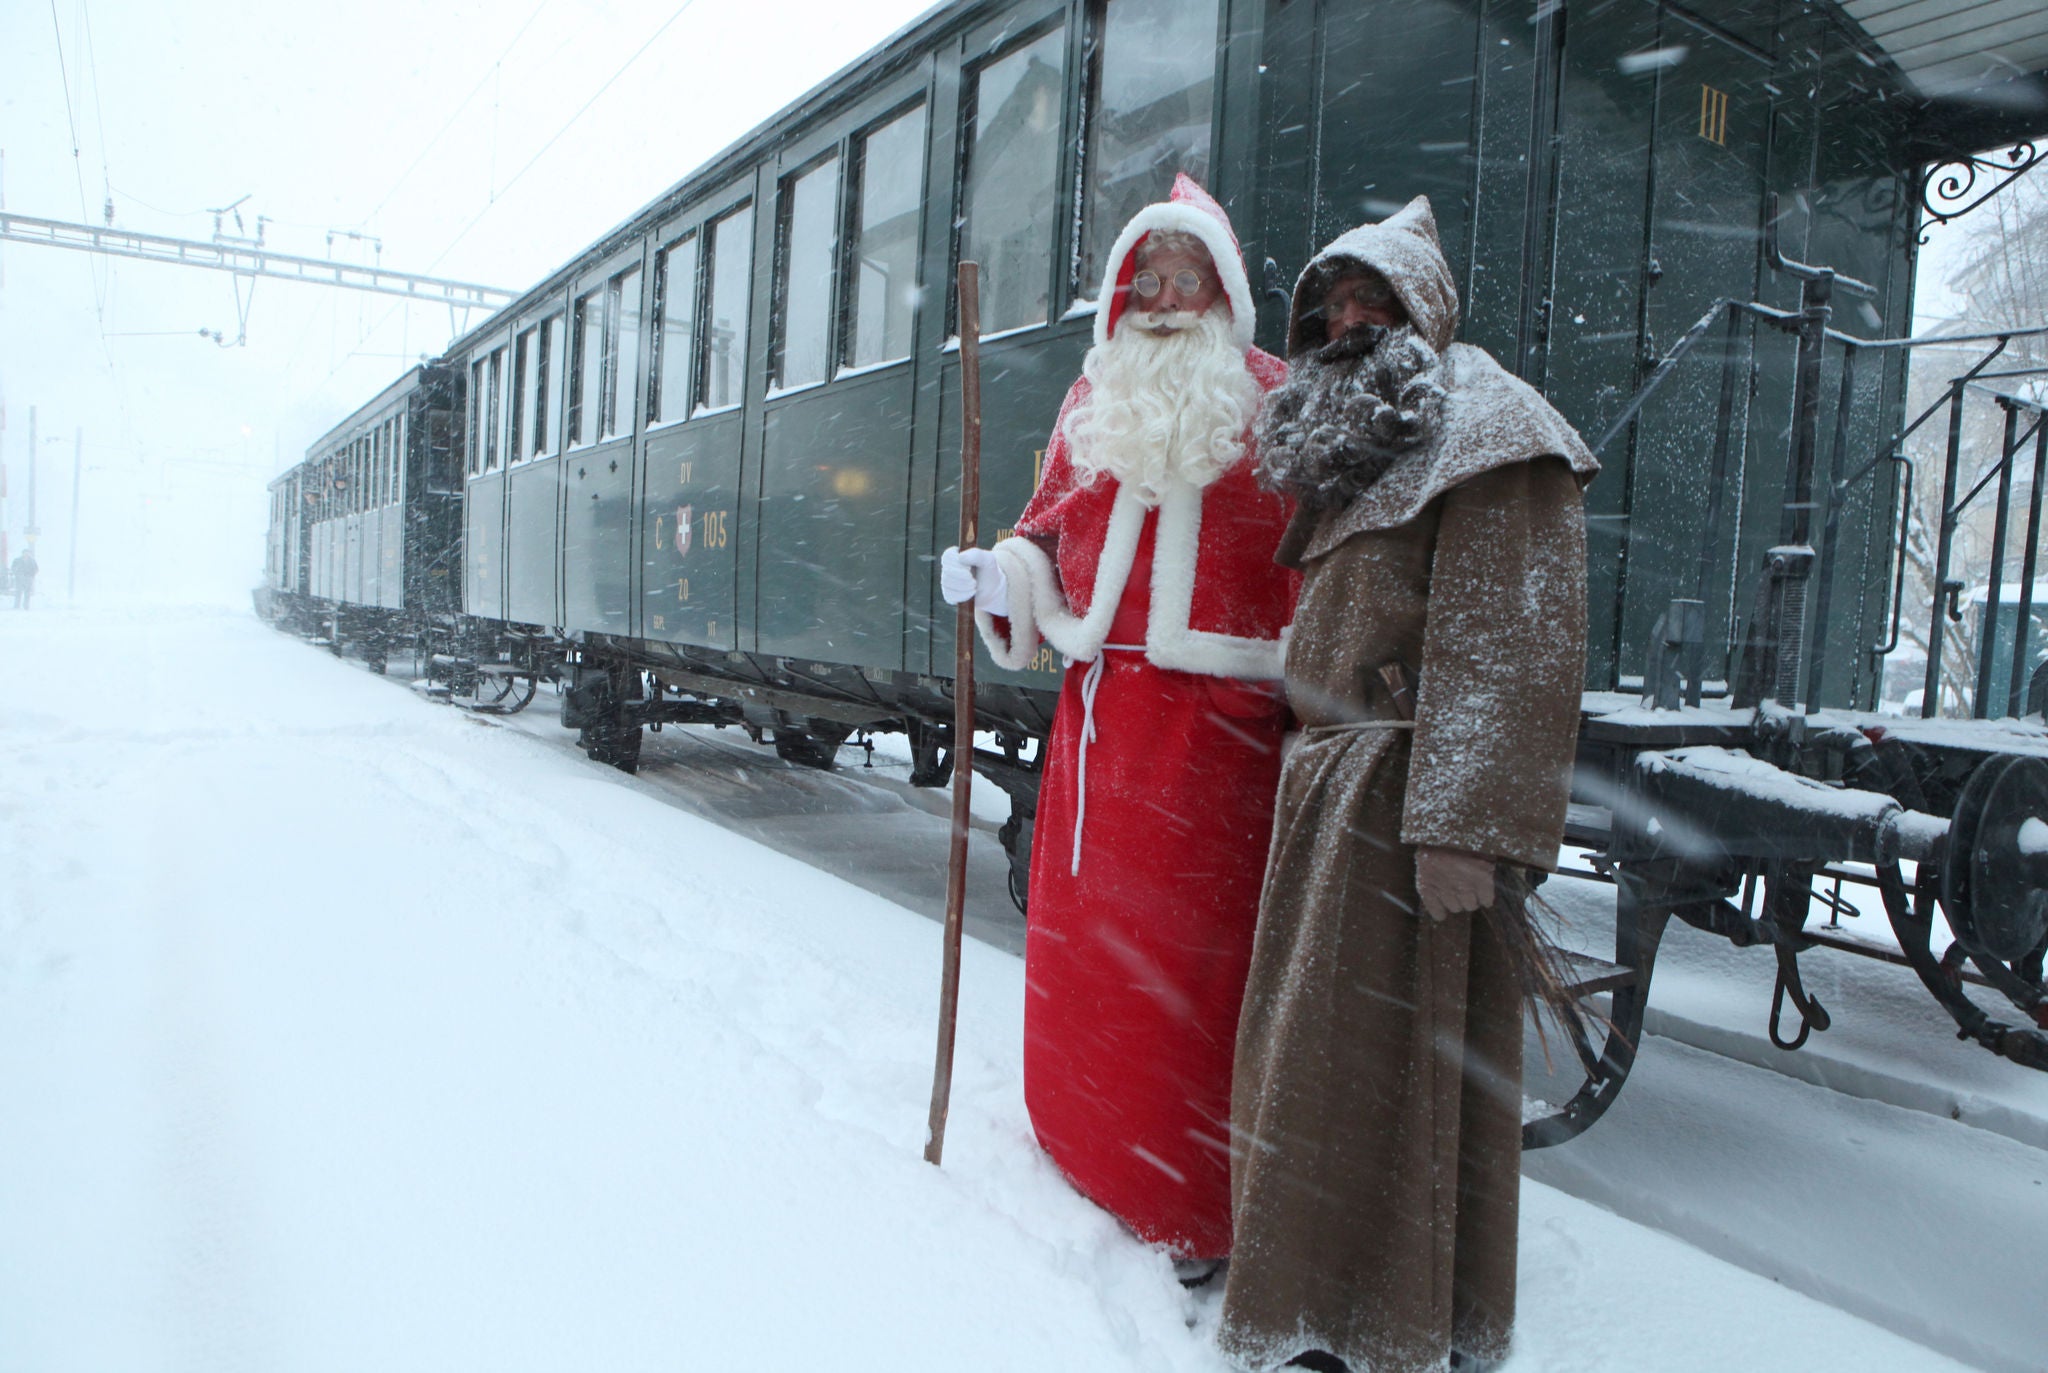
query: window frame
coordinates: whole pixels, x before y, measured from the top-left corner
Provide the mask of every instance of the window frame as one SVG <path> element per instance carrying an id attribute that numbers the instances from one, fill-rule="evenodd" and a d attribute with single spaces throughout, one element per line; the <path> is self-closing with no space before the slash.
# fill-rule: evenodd
<path id="1" fill-rule="evenodd" d="M 489 432 L 487 436 L 483 471 L 487 475 L 503 467 L 505 407 L 501 402 L 504 392 L 504 376 L 508 347 L 507 342 L 502 341 L 486 350 L 490 388 Z"/>
<path id="2" fill-rule="evenodd" d="M 607 434 L 606 423 L 617 424 L 619 351 L 623 306 L 623 278 L 638 272 L 634 306 L 639 312 L 642 341 L 634 366 L 643 373 L 646 365 L 646 236 L 636 236 L 630 244 L 580 273 L 567 285 L 567 309 L 542 311 L 531 326 L 540 329 L 557 314 L 562 321 L 563 365 L 561 375 L 563 398 L 560 432 L 553 453 L 562 453 L 624 441 L 640 433 L 637 421 Z M 579 345 L 577 322 L 578 308 L 597 300 L 595 335 L 598 351 L 594 376 L 597 387 L 594 412 L 591 398 L 583 395 L 590 363 Z M 583 432 L 586 416 L 589 421 L 587 434 Z M 644 374 L 637 384 L 644 388 Z"/>
<path id="3" fill-rule="evenodd" d="M 482 448 L 479 426 L 483 389 L 481 383 L 482 359 L 473 354 L 466 365 L 464 431 L 468 450 L 465 457 L 466 478 L 473 479 L 481 474 L 480 469 Z"/>
<path id="4" fill-rule="evenodd" d="M 567 381 L 564 415 L 564 452 L 594 446 L 601 441 L 604 378 L 605 314 L 610 300 L 609 279 L 601 274 L 586 290 L 573 291 L 567 315 Z M 586 321 L 578 318 L 587 302 L 596 302 L 595 342 L 599 351 L 595 372 L 588 367 L 585 354 L 593 332 Z M 597 395 L 594 399 L 584 394 L 590 380 L 595 379 Z M 590 436 L 584 437 L 584 419 L 590 419 Z"/>
<path id="5" fill-rule="evenodd" d="M 605 276 L 606 303 L 603 366 L 603 401 L 597 442 L 606 443 L 635 437 L 639 431 L 639 401 L 644 392 L 646 304 L 645 262 L 637 244 L 633 256 Z M 633 278 L 630 306 L 636 320 L 634 356 L 631 361 L 633 404 L 627 408 L 625 428 L 617 428 L 620 418 L 621 380 L 628 370 L 623 364 L 624 318 L 629 305 L 624 288 L 628 278 Z"/>
<path id="6" fill-rule="evenodd" d="M 510 468 L 526 461 L 532 452 L 528 434 L 529 365 L 538 368 L 540 324 L 533 321 L 513 330 L 511 346 L 511 369 L 515 383 L 511 388 L 508 421 L 509 440 L 506 466 Z M 538 380 L 536 375 L 534 389 L 537 394 Z"/>
<path id="7" fill-rule="evenodd" d="M 971 211 L 969 200 L 976 148 L 975 123 L 979 113 L 980 79 L 985 70 L 1056 32 L 1062 35 L 1060 129 L 1055 145 L 1058 151 L 1051 190 L 1056 198 L 1072 185 L 1077 120 L 1084 119 L 1076 78 L 1078 38 L 1071 8 L 1063 5 L 1050 8 L 1035 21 L 1006 24 L 981 45 L 977 55 L 963 59 L 959 65 L 952 200 L 953 205 L 945 335 L 958 337 L 958 267 L 964 257 Z M 1071 301 L 1063 296 L 1064 278 L 1070 274 L 1063 264 L 1063 252 L 1072 255 L 1077 207 L 1069 204 L 1055 222 L 1047 267 L 1047 317 L 1042 321 L 982 334 L 983 341 L 1020 335 L 1063 322 Z"/>
<path id="8" fill-rule="evenodd" d="M 535 408 L 536 425 L 535 446 L 530 455 L 535 461 L 558 456 L 563 450 L 563 438 L 567 407 L 568 309 L 554 309 L 541 315 L 535 325 L 539 341 L 538 374 Z"/>
<path id="9" fill-rule="evenodd" d="M 909 361 L 916 356 L 918 323 L 925 303 L 922 294 L 927 238 L 927 218 L 932 177 L 933 100 L 922 86 L 877 116 L 860 124 L 846 139 L 842 180 L 843 219 L 840 240 L 838 327 L 835 340 L 839 365 L 833 376 L 850 369 L 861 375 Z M 873 135 L 916 112 L 923 116 L 923 136 L 920 147 L 916 237 L 913 252 L 920 298 L 910 313 L 910 341 L 901 355 L 866 364 L 852 363 L 859 324 L 857 293 L 860 285 L 856 269 L 862 231 L 862 194 L 865 188 L 868 145 Z"/>
<path id="10" fill-rule="evenodd" d="M 645 426 L 650 429 L 687 422 L 694 414 L 700 392 L 700 366 L 702 359 L 698 345 L 705 290 L 707 255 L 704 250 L 706 232 L 713 220 L 693 217 L 652 236 L 649 268 L 651 275 L 647 359 L 648 385 L 643 406 Z M 684 288 L 691 315 L 688 350 L 679 378 L 683 395 L 679 413 L 666 413 L 669 398 L 665 394 L 663 374 L 667 361 L 667 308 L 674 298 L 675 284 L 669 279 L 668 256 L 688 243 L 692 250 L 689 279 Z"/>
<path id="11" fill-rule="evenodd" d="M 823 386 L 836 378 L 840 363 L 839 310 L 845 256 L 848 251 L 846 224 L 848 215 L 846 139 L 836 137 L 824 148 L 776 178 L 776 214 L 770 295 L 767 391 L 777 397 Z M 833 168 L 832 203 L 827 207 L 826 222 L 833 236 L 827 255 L 828 279 L 825 284 L 822 376 L 792 385 L 782 378 L 787 346 L 794 194 L 797 183 L 824 170 L 829 162 Z"/>
<path id="12" fill-rule="evenodd" d="M 700 276 L 703 283 L 694 344 L 696 381 L 690 418 L 710 417 L 741 409 L 746 405 L 749 355 L 756 341 L 751 314 L 758 277 L 759 204 L 753 177 L 749 175 L 743 195 L 722 203 L 722 208 L 702 216 L 700 224 Z M 703 398 L 709 389 L 712 335 L 706 319 L 715 297 L 718 227 L 743 213 L 750 217 L 743 240 L 748 254 L 745 297 L 746 324 L 745 345 L 740 351 L 738 398 L 710 407 Z"/>
<path id="13" fill-rule="evenodd" d="M 1082 279 L 1083 257 L 1092 227 L 1091 178 L 1099 112 L 1109 0 L 1080 0 L 1074 95 L 1078 113 L 1068 154 L 1073 158 L 1072 189 L 1073 201 L 1069 217 L 1065 306 L 1068 311 L 1085 300 L 1099 307 L 1101 302 L 1090 299 L 1102 282 Z M 1213 193 L 1220 156 L 1225 89 L 1229 68 L 1224 58 L 1230 22 L 1230 0 L 1217 0 L 1217 33 L 1211 50 L 1218 54 L 1211 76 L 1211 102 L 1208 124 L 1208 189 Z"/>

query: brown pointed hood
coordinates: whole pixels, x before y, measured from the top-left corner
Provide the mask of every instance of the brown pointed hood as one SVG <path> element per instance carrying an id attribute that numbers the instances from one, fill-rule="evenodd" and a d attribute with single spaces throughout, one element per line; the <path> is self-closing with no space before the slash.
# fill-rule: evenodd
<path id="1" fill-rule="evenodd" d="M 1309 321 L 1314 304 L 1331 279 L 1349 268 L 1368 267 L 1385 277 L 1403 303 L 1419 336 L 1440 354 L 1451 343 L 1460 322 L 1460 303 L 1453 275 L 1443 255 L 1433 211 L 1426 196 L 1419 196 L 1386 220 L 1354 227 L 1322 249 L 1301 274 L 1295 288 L 1288 339 L 1288 356 L 1323 343 L 1319 321 Z"/>
<path id="2" fill-rule="evenodd" d="M 1492 469 L 1548 456 L 1564 460 L 1584 486 L 1597 474 L 1600 466 L 1574 427 L 1532 387 L 1500 366 L 1484 349 L 1453 341 L 1460 320 L 1457 287 L 1441 248 L 1429 200 L 1419 196 L 1387 220 L 1350 229 L 1317 254 L 1297 281 L 1289 330 L 1289 357 L 1316 349 L 1325 342 L 1321 322 L 1310 314 L 1330 279 L 1348 267 L 1367 266 L 1385 277 L 1402 300 L 1416 334 L 1438 357 L 1425 377 L 1443 394 L 1442 409 L 1427 440 L 1401 457 L 1364 491 L 1341 508 L 1321 512 L 1305 541 L 1288 540 L 1288 561 L 1321 557 L 1356 532 L 1397 527 L 1416 517 L 1429 502 L 1461 483 Z"/>

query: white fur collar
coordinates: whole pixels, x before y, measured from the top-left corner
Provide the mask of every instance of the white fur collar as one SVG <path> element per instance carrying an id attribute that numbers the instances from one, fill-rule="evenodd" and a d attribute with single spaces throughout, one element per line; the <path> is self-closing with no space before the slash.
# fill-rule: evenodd
<path id="1" fill-rule="evenodd" d="M 1045 550 L 1027 538 L 1015 537 L 998 542 L 994 550 L 1009 585 L 1009 636 L 1001 636 L 993 618 L 977 611 L 977 623 L 999 667 L 1027 669 L 1041 636 L 1072 661 L 1091 661 L 1101 652 L 1128 581 L 1147 511 L 1143 501 L 1119 484 L 1106 528 L 1087 615 L 1076 616 L 1059 588 L 1057 569 Z M 1272 680 L 1281 677 L 1281 642 L 1193 629 L 1191 619 L 1205 490 L 1171 477 L 1160 497 L 1145 648 L 1147 658 L 1157 667 L 1199 674 L 1254 680 Z"/>

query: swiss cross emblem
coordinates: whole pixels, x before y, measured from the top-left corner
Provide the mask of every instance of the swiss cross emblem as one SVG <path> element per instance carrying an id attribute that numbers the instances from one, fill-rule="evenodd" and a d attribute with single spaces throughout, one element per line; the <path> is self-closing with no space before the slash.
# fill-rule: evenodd
<path id="1" fill-rule="evenodd" d="M 675 512 L 675 550 L 678 557 L 686 556 L 692 543 L 693 505 L 678 506 Z"/>

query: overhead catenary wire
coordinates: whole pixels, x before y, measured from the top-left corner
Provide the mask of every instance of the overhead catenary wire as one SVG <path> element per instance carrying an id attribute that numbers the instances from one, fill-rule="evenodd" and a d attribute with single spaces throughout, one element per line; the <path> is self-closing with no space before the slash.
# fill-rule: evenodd
<path id="1" fill-rule="evenodd" d="M 429 266 L 430 272 L 501 202 L 504 196 L 580 119 L 697 1 L 684 1 L 598 88 L 503 185 L 496 188 L 496 197 L 462 228 Z"/>
<path id="2" fill-rule="evenodd" d="M 555 131 L 512 176 L 496 189 L 495 197 L 461 228 L 429 265 L 427 271 L 433 271 L 504 199 L 505 193 L 539 162 L 648 50 L 695 4 L 697 0 L 685 0 L 649 36 Z M 400 311 L 409 307 L 402 304 L 390 309 L 367 330 L 359 331 L 360 340 L 372 336 Z M 356 354 L 353 349 L 332 366 L 322 381 L 331 381 Z"/>
<path id="3" fill-rule="evenodd" d="M 113 218 L 113 191 L 110 172 L 110 161 L 107 148 L 107 134 L 102 95 L 102 82 L 97 69 L 96 42 L 91 25 L 88 0 L 79 0 L 80 21 L 83 34 L 82 47 L 91 79 L 105 199 L 104 213 L 107 223 L 111 225 Z"/>
<path id="4" fill-rule="evenodd" d="M 55 38 L 60 79 L 63 91 L 81 213 L 81 218 L 89 218 L 89 211 L 83 183 L 80 141 L 78 133 L 68 71 L 65 61 L 60 21 L 55 0 L 49 0 Z"/>
<path id="5" fill-rule="evenodd" d="M 542 0 L 494 61 L 486 68 L 483 76 L 456 105 L 442 125 L 421 147 L 417 155 L 372 209 L 356 222 L 357 229 L 367 225 L 392 199 L 440 141 L 450 131 L 469 104 L 500 71 L 502 64 L 553 0 Z"/>
<path id="6" fill-rule="evenodd" d="M 125 437 L 132 443 L 135 438 L 135 427 L 127 403 L 124 381 L 109 345 L 105 315 L 106 300 L 98 269 L 88 262 L 87 269 L 92 285 L 97 336 L 110 383 L 114 389 L 115 406 Z M 90 219 L 89 205 L 84 188 L 82 166 L 82 146 L 79 138 L 69 73 L 65 60 L 61 21 L 55 0 L 49 0 L 61 84 L 63 92 L 74 163 L 74 177 L 77 188 L 82 218 Z"/>

